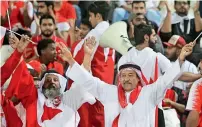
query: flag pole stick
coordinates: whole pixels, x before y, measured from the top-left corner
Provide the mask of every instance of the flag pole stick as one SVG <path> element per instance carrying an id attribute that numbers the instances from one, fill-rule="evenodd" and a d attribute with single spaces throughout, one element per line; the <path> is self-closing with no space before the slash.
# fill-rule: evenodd
<path id="1" fill-rule="evenodd" d="M 9 31 L 12 33 L 13 33 L 22 37 L 23 36 L 11 30 L 7 29 Z M 29 41 L 33 44 L 37 44 L 36 43 L 29 39 L 27 40 Z"/>

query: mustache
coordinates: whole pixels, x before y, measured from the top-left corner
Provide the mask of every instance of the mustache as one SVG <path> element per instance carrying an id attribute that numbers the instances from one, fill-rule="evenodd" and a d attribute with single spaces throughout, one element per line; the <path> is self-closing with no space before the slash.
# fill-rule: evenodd
<path id="1" fill-rule="evenodd" d="M 125 81 L 124 84 L 131 84 L 131 82 L 129 81 Z"/>

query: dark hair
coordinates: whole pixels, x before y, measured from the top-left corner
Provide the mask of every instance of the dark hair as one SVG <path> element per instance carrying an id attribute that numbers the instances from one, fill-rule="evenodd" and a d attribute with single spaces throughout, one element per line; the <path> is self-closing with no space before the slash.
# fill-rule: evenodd
<path id="1" fill-rule="evenodd" d="M 82 19 L 81 22 L 81 24 L 88 26 L 88 27 L 91 31 L 92 27 L 92 26 L 88 19 Z"/>
<path id="2" fill-rule="evenodd" d="M 43 39 L 39 41 L 37 47 L 37 51 L 39 55 L 40 57 L 41 55 L 41 50 L 43 50 L 47 48 L 49 44 L 56 43 L 51 39 Z"/>
<path id="3" fill-rule="evenodd" d="M 149 25 L 144 24 L 140 24 L 140 25 L 135 26 L 134 30 L 135 36 L 134 40 L 135 40 L 136 45 L 143 43 L 144 43 L 144 39 L 145 41 L 144 36 L 146 35 L 150 36 L 152 33 L 152 27 Z"/>
<path id="4" fill-rule="evenodd" d="M 43 15 L 40 19 L 40 23 L 39 21 L 40 25 L 42 24 L 42 20 L 45 19 L 52 19 L 52 20 L 55 25 L 55 19 L 50 15 L 48 14 Z"/>
<path id="5" fill-rule="evenodd" d="M 177 2 L 181 2 L 176 0 L 174 1 L 174 5 L 176 5 Z M 188 5 L 190 5 L 190 0 L 187 0 Z"/>
<path id="6" fill-rule="evenodd" d="M 46 75 L 44 74 L 50 73 L 54 73 L 59 74 L 56 70 L 52 69 L 46 71 L 41 75 L 41 79 L 44 79 L 42 78 Z"/>
<path id="7" fill-rule="evenodd" d="M 103 20 L 106 21 L 108 17 L 108 13 L 110 9 L 109 4 L 108 6 L 107 2 L 103 1 L 96 1 L 91 4 L 90 5 L 88 8 L 88 11 L 94 13 L 94 15 L 98 14 L 99 13 L 102 17 Z"/>
<path id="8" fill-rule="evenodd" d="M 43 4 L 44 2 L 47 7 L 52 6 L 53 10 L 54 8 L 54 2 L 52 1 L 46 1 L 42 0 L 44 1 L 40 0 L 36 2 L 38 3 L 43 2 Z"/>
<path id="9" fill-rule="evenodd" d="M 134 3 L 135 4 L 144 3 L 145 8 L 146 6 L 146 5 L 145 1 L 133 1 L 132 4 L 132 8 Z"/>

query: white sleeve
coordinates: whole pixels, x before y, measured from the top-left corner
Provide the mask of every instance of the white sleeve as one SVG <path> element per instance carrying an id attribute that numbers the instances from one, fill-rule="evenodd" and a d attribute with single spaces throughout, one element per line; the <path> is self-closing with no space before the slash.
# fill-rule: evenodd
<path id="1" fill-rule="evenodd" d="M 57 23 L 56 25 L 59 31 L 68 31 L 70 29 L 70 25 L 66 22 L 59 22 L 61 23 Z"/>
<path id="2" fill-rule="evenodd" d="M 171 88 L 173 84 L 174 81 L 178 80 L 178 79 L 181 75 L 182 74 L 181 70 L 182 70 L 181 68 L 183 68 L 183 64 L 182 66 L 180 69 L 180 65 L 178 60 L 163 74 L 165 75 L 160 76 L 156 82 L 150 85 L 146 86 L 145 86 L 150 95 L 151 99 L 152 102 L 157 105 L 161 102 L 164 97 L 165 94 L 167 89 Z"/>
<path id="3" fill-rule="evenodd" d="M 195 74 L 198 74 L 199 73 L 197 67 L 192 63 L 191 62 L 190 69 L 191 67 L 191 72 Z"/>
<path id="4" fill-rule="evenodd" d="M 162 74 L 168 70 L 172 65 L 169 59 L 168 59 L 163 55 L 161 53 L 157 53 L 158 63 L 160 70 Z"/>
<path id="5" fill-rule="evenodd" d="M 117 87 L 115 85 L 111 85 L 106 83 L 95 77 L 94 77 L 77 63 L 75 62 L 73 66 L 67 70 L 66 75 L 68 77 L 74 81 L 76 85 L 77 84 L 82 85 L 85 90 L 86 90 L 99 100 L 102 102 L 111 101 L 116 100 L 117 98 Z"/>
<path id="6" fill-rule="evenodd" d="M 31 28 L 31 33 L 33 36 L 36 32 L 37 26 L 35 20 L 33 20 L 31 24 L 30 30 Z"/>
<path id="7" fill-rule="evenodd" d="M 77 111 L 83 103 L 88 102 L 90 104 L 94 104 L 96 101 L 93 95 L 92 95 L 86 91 L 83 87 L 78 85 L 78 84 L 73 83 L 72 87 L 63 94 L 62 99 L 62 104 L 63 102 L 66 106 L 67 105 L 75 111 Z"/>

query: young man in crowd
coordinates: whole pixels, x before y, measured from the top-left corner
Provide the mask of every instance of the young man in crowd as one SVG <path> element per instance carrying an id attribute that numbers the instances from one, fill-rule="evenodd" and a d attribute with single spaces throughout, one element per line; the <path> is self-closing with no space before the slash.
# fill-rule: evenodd
<path id="1" fill-rule="evenodd" d="M 83 45 L 85 40 L 90 37 L 94 36 L 97 42 L 96 47 L 92 55 L 92 65 L 91 67 L 92 75 L 99 78 L 100 79 L 111 84 L 113 83 L 114 67 L 114 59 L 113 61 L 114 51 L 111 49 L 107 48 L 103 48 L 99 46 L 99 41 L 101 36 L 104 32 L 109 26 L 109 23 L 106 21 L 107 19 L 109 9 L 109 5 L 104 1 L 96 1 L 91 4 L 88 9 L 89 13 L 89 21 L 92 27 L 92 30 L 91 30 L 87 33 L 87 31 L 83 33 L 87 35 L 77 44 L 75 45 L 72 52 L 73 56 L 77 61 L 80 65 L 84 58 Z M 83 115 L 87 121 L 90 120 L 89 122 L 91 126 L 95 126 L 104 127 L 104 108 L 102 104 L 98 101 L 94 105 L 90 107 L 90 118 L 85 117 L 85 114 Z"/>
<path id="2" fill-rule="evenodd" d="M 34 20 L 31 25 L 31 33 L 34 35 L 41 35 L 39 34 L 43 31 L 41 31 L 40 22 L 40 18 L 44 15 L 50 15 L 54 18 L 55 22 L 55 32 L 57 37 L 62 38 L 65 42 L 67 41 L 68 33 L 67 31 L 69 30 L 70 26 L 67 21 L 67 20 L 63 15 L 59 15 L 58 13 L 57 17 L 54 12 L 54 2 L 52 1 L 37 1 L 38 6 L 37 11 L 37 15 L 34 16 Z"/>
<path id="3" fill-rule="evenodd" d="M 36 47 L 38 42 L 43 39 L 51 39 L 55 42 L 58 43 L 62 43 L 66 44 L 65 41 L 58 37 L 54 35 L 55 30 L 56 26 L 55 27 L 55 22 L 54 18 L 50 15 L 43 15 L 40 19 L 40 24 L 41 34 L 36 36 L 33 36 L 32 39 L 33 42 L 36 42 L 36 44 L 29 44 L 29 45 L 26 49 L 25 54 L 24 52 L 24 57 L 27 61 L 28 62 L 37 58 L 38 56 L 37 57 Z"/>
<path id="4" fill-rule="evenodd" d="M 138 14 L 139 13 L 143 14 L 146 18 L 147 9 L 146 11 L 146 2 L 144 1 L 133 1 L 132 6 L 132 13 Z M 154 26 L 155 31 L 157 32 L 158 29 L 158 25 L 154 22 L 147 19 L 145 20 L 148 20 L 148 24 Z"/>
<path id="5" fill-rule="evenodd" d="M 64 75 L 64 69 L 62 64 L 58 62 L 57 61 L 57 55 L 56 46 L 56 42 L 55 42 L 51 39 L 43 39 L 39 41 L 37 46 L 37 50 L 39 57 L 39 59 L 37 60 L 33 60 L 29 62 L 38 62 L 44 65 L 45 65 L 46 70 L 55 69 L 59 74 Z"/>

